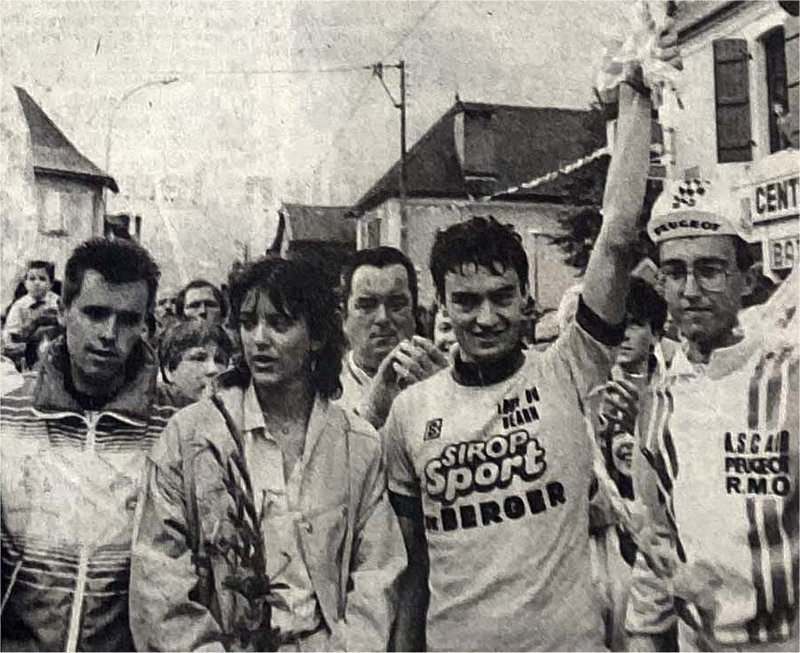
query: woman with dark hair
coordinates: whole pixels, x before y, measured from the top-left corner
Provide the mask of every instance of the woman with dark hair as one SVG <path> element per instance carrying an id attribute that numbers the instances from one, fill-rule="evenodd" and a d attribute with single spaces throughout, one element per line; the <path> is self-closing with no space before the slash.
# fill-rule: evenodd
<path id="1" fill-rule="evenodd" d="M 274 258 L 251 263 L 231 280 L 231 322 L 241 341 L 242 356 L 236 367 L 220 377 L 218 393 L 177 413 L 149 458 L 140 504 L 133 554 L 130 596 L 132 629 L 138 650 L 193 650 L 215 646 L 233 650 L 386 650 L 395 610 L 396 582 L 405 565 L 405 550 L 396 518 L 388 502 L 379 436 L 369 424 L 329 403 L 338 395 L 343 340 L 334 293 L 311 265 Z"/>

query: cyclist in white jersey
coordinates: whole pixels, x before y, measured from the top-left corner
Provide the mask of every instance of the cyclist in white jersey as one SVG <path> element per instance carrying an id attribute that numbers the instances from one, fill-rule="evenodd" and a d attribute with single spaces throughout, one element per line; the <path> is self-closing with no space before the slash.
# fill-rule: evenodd
<path id="1" fill-rule="evenodd" d="M 403 392 L 396 398 L 384 428 L 390 494 L 403 530 L 410 562 L 398 616 L 396 645 L 399 650 L 573 650 L 597 650 L 603 648 L 603 628 L 591 573 L 588 528 L 588 498 L 593 456 L 584 432 L 583 402 L 589 390 L 607 377 L 611 364 L 611 348 L 622 340 L 626 296 L 646 180 L 650 126 L 651 101 L 626 85 L 621 86 L 618 134 L 604 197 L 604 222 L 587 269 L 575 323 L 545 352 L 522 352 L 520 334 L 528 285 L 528 261 L 518 236 L 492 219 L 476 218 L 439 232 L 431 256 L 431 268 L 438 295 L 453 324 L 460 351 L 453 365 Z"/>
<path id="2" fill-rule="evenodd" d="M 638 557 L 627 618 L 632 650 L 665 650 L 677 624 L 680 650 L 797 650 L 798 572 L 798 347 L 796 331 L 778 339 L 764 336 L 769 322 L 790 319 L 797 299 L 783 307 L 787 316 L 765 314 L 758 328 L 745 333 L 736 319 L 743 299 L 754 287 L 753 261 L 743 236 L 748 228 L 728 183 L 695 179 L 669 184 L 655 205 L 648 230 L 659 251 L 661 283 L 669 311 L 684 340 L 645 398 L 639 424 L 642 441 L 633 462 L 635 495 L 644 502 L 645 512 L 666 534 L 665 556 Z"/>

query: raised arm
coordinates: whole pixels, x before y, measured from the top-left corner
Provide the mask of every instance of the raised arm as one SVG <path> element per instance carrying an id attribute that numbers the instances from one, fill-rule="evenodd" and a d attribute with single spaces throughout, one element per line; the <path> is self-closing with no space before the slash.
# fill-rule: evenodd
<path id="1" fill-rule="evenodd" d="M 607 178 L 603 201 L 603 223 L 586 271 L 582 296 L 586 305 L 607 324 L 616 325 L 623 321 L 630 274 L 635 263 L 633 255 L 638 236 L 637 221 L 644 199 L 648 167 L 651 124 L 651 101 L 625 83 L 619 88 L 619 113 L 615 143 Z"/>

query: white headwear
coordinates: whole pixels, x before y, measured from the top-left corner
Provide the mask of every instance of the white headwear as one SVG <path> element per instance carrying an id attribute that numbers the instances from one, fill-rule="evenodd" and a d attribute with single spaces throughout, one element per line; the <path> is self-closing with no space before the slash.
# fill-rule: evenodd
<path id="1" fill-rule="evenodd" d="M 718 180 L 689 179 L 668 181 L 663 191 L 654 204 L 651 217 L 647 228 L 649 237 L 657 244 L 669 239 L 696 236 L 721 235 L 736 235 L 746 239 L 751 229 L 751 220 L 731 191 L 730 185 Z"/>

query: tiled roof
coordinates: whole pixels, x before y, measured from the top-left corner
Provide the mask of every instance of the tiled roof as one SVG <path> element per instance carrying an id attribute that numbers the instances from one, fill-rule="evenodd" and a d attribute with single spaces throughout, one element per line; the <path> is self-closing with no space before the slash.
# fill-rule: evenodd
<path id="1" fill-rule="evenodd" d="M 43 110 L 23 88 L 15 87 L 30 131 L 33 148 L 34 168 L 35 172 L 51 173 L 63 176 L 88 179 L 108 187 L 114 192 L 118 192 L 118 187 L 114 179 L 103 171 L 80 152 L 76 148 Z"/>
<path id="2" fill-rule="evenodd" d="M 407 155 L 406 176 L 407 197 L 447 197 L 464 198 L 468 196 L 468 181 L 462 166 L 456 127 L 457 117 L 460 113 L 490 114 L 493 137 L 493 174 L 491 185 L 496 192 L 553 171 L 584 156 L 605 143 L 605 129 L 595 124 L 590 111 L 556 108 L 529 107 L 458 101 L 410 149 Z M 352 212 L 359 214 L 399 195 L 400 165 L 399 160 L 358 200 Z M 525 200 L 544 196 L 540 189 L 515 194 L 512 199 Z"/>

